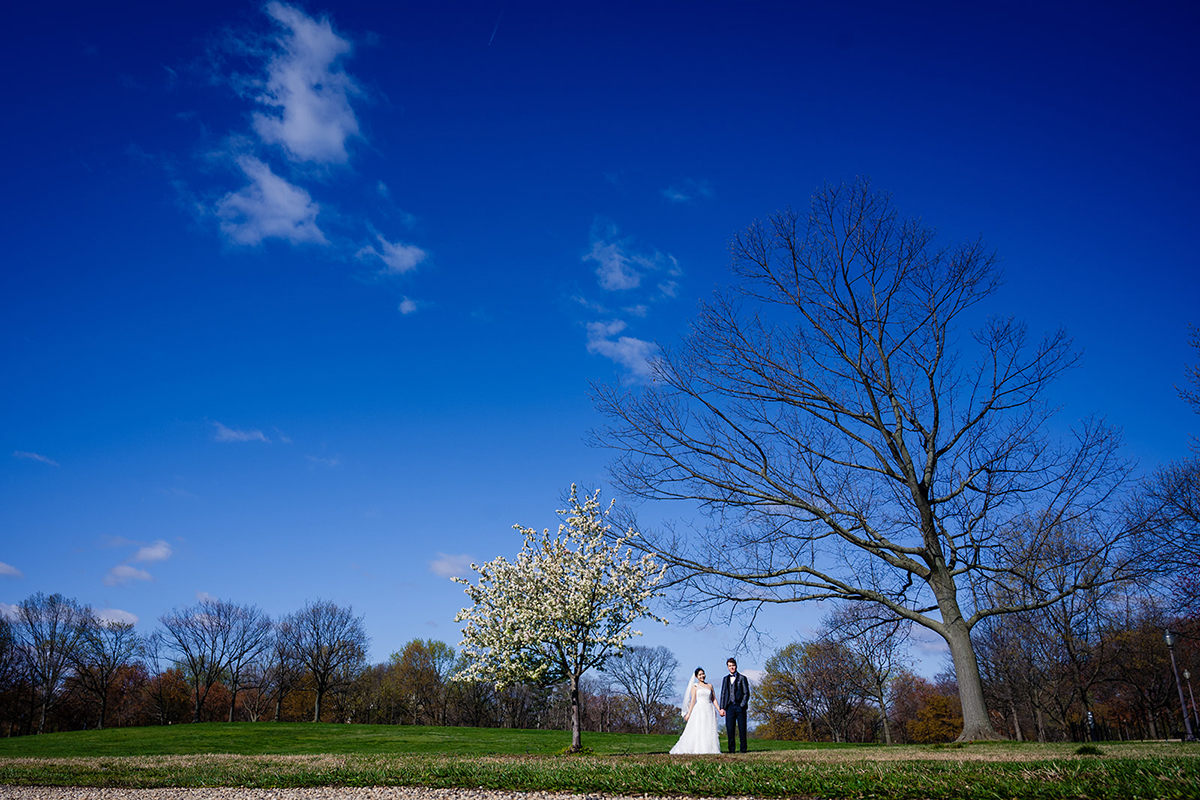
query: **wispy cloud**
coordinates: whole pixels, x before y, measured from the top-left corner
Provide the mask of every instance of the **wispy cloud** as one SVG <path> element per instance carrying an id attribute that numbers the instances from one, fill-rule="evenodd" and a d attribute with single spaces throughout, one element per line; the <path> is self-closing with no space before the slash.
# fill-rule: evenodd
<path id="1" fill-rule="evenodd" d="M 117 586 L 124 585 L 132 581 L 152 581 L 153 579 L 149 572 L 135 567 L 129 564 L 121 564 L 111 568 L 105 576 L 103 580 L 104 585 L 109 586 Z"/>
<path id="2" fill-rule="evenodd" d="M 334 455 L 336 456 L 326 458 L 310 455 L 305 456 L 312 464 L 330 467 L 330 468 L 339 466 L 341 463 L 340 456 Z"/>
<path id="3" fill-rule="evenodd" d="M 465 554 L 457 555 L 451 555 L 439 552 L 436 559 L 429 562 L 430 571 L 441 578 L 463 577 L 471 572 L 471 565 L 474 560 L 471 556 Z"/>
<path id="4" fill-rule="evenodd" d="M 620 320 L 614 320 L 610 322 L 595 322 L 587 324 L 587 349 L 589 353 L 599 354 L 625 367 L 633 375 L 643 379 L 648 379 L 652 377 L 651 359 L 658 353 L 658 347 L 654 343 L 628 336 L 618 336 L 627 326 L 625 322 Z"/>
<path id="5" fill-rule="evenodd" d="M 407 297 L 403 297 L 398 306 L 398 309 L 402 315 L 409 315 L 416 312 L 420 307 L 417 302 Z"/>
<path id="6" fill-rule="evenodd" d="M 0 602 L 0 615 L 10 620 L 16 620 L 18 616 L 18 610 L 16 605 Z"/>
<path id="7" fill-rule="evenodd" d="M 584 257 L 584 261 L 596 261 L 595 273 L 601 288 L 610 291 L 626 290 L 638 287 L 641 282 L 642 272 L 639 268 L 648 266 L 643 259 L 629 256 L 619 242 L 607 241 L 603 239 L 594 239 L 591 244 L 592 250 Z"/>
<path id="8" fill-rule="evenodd" d="M 347 140 L 359 134 L 359 125 L 349 98 L 360 93 L 355 81 L 339 66 L 339 60 L 352 52 L 351 42 L 335 33 L 328 18 L 313 19 L 294 7 L 280 2 L 269 2 L 264 10 L 283 30 L 276 40 L 278 50 L 268 63 L 265 84 L 256 100 L 271 110 L 253 114 L 253 127 L 265 143 L 281 145 L 292 161 L 342 164 L 348 161 Z"/>
<path id="9" fill-rule="evenodd" d="M 212 423 L 216 429 L 214 439 L 219 442 L 240 442 L 259 441 L 267 443 L 271 441 L 259 430 L 241 430 L 229 428 L 217 421 L 213 421 Z"/>
<path id="10" fill-rule="evenodd" d="M 360 259 L 376 258 L 383 262 L 384 268 L 380 270 L 380 274 L 391 275 L 401 275 L 413 270 L 426 259 L 427 253 L 422 249 L 416 246 L 400 242 L 390 242 L 381 235 L 376 235 L 380 246 L 378 250 L 372 243 L 361 248 L 356 255 Z"/>
<path id="11" fill-rule="evenodd" d="M 202 590 L 198 590 L 195 594 L 197 601 L 217 601 L 218 598 Z"/>
<path id="12" fill-rule="evenodd" d="M 34 460 L 56 467 L 60 466 L 57 462 L 45 456 L 34 452 L 24 451 L 14 451 L 13 456 L 16 458 Z"/>
<path id="13" fill-rule="evenodd" d="M 18 569 L 4 562 L 0 562 L 0 576 L 19 578 L 23 578 L 24 574 Z"/>
<path id="14" fill-rule="evenodd" d="M 235 160 L 250 183 L 239 191 L 226 194 L 216 205 L 215 210 L 222 231 L 231 242 L 243 245 L 256 245 L 268 238 L 281 238 L 294 244 L 307 243 L 328 244 L 327 239 L 315 222 L 320 208 L 305 190 L 276 175 L 267 164 L 251 156 L 240 156 Z"/>
<path id="15" fill-rule="evenodd" d="M 113 623 L 119 623 L 136 624 L 139 619 L 136 615 L 126 611 L 118 609 L 107 608 L 99 610 L 95 612 L 96 617 L 102 621 Z"/>
<path id="16" fill-rule="evenodd" d="M 634 290 L 640 286 L 644 275 L 653 272 L 665 272 L 670 275 L 678 275 L 680 271 L 677 260 L 671 255 L 662 253 L 655 249 L 635 248 L 628 239 L 621 239 L 616 227 L 611 225 L 606 227 L 594 226 L 590 246 L 592 250 L 582 257 L 585 262 L 596 262 L 595 273 L 601 288 L 608 291 Z"/>
<path id="17" fill-rule="evenodd" d="M 164 561 L 170 558 L 172 554 L 172 549 L 166 541 L 160 539 L 151 544 L 140 547 L 134 555 L 129 561 L 134 562 L 151 562 Z"/>
<path id="18" fill-rule="evenodd" d="M 711 199 L 716 195 L 708 181 L 701 179 L 687 179 L 662 190 L 662 195 L 671 202 L 677 204 L 689 203 L 697 199 Z"/>

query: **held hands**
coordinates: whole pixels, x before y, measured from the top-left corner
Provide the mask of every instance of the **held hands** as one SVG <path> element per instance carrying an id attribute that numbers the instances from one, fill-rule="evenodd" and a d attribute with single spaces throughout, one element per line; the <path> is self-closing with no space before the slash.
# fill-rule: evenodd
<path id="1" fill-rule="evenodd" d="M 723 709 L 719 709 L 719 715 L 723 717 L 726 716 L 726 711 Z"/>

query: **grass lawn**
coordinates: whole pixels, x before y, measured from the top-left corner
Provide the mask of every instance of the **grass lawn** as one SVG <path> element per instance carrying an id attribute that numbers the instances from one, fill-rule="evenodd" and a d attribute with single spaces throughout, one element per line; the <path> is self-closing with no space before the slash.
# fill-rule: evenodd
<path id="1" fill-rule="evenodd" d="M 749 755 L 673 757 L 666 754 L 676 737 L 586 733 L 583 740 L 593 755 L 559 756 L 570 735 L 556 731 L 308 724 L 236 723 L 114 729 L 0 739 L 0 785 L 57 785 L 135 787 L 225 786 L 265 787 L 414 785 L 436 787 L 668 795 L 866 798 L 1200 798 L 1200 745 L 1175 743 L 1102 743 L 1099 755 L 1078 755 L 1079 744 L 991 743 L 921 746 L 826 745 L 752 740 Z"/>

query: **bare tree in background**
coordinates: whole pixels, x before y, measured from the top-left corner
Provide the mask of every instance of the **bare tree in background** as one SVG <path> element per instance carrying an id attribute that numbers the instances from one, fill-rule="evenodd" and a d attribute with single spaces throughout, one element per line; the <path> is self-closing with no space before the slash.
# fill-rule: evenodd
<path id="1" fill-rule="evenodd" d="M 243 604 L 234 606 L 230 618 L 230 633 L 227 658 L 228 687 L 230 691 L 229 722 L 233 722 L 238 693 L 248 681 L 255 681 L 261 672 L 256 662 L 271 645 L 274 630 L 270 617 L 255 605 Z"/>
<path id="2" fill-rule="evenodd" d="M 315 696 L 313 722 L 320 722 L 322 702 L 328 692 L 348 685 L 365 664 L 369 639 L 365 631 L 362 617 L 354 617 L 352 607 L 342 608 L 329 601 L 316 600 L 285 619 L 291 639 L 290 650 L 305 668 L 312 679 Z"/>
<path id="3" fill-rule="evenodd" d="M 268 662 L 264 676 L 265 683 L 269 688 L 274 701 L 274 721 L 278 722 L 282 721 L 283 701 L 299 682 L 304 673 L 304 664 L 293 648 L 295 638 L 294 625 L 288 617 L 275 623 L 267 657 Z"/>
<path id="4" fill-rule="evenodd" d="M 37 730 L 38 734 L 44 733 L 47 713 L 57 700 L 91 616 L 91 610 L 60 594 L 46 595 L 39 592 L 17 604 L 15 628 L 28 664 L 31 678 L 40 695 L 40 712 Z"/>
<path id="5" fill-rule="evenodd" d="M 204 703 L 212 686 L 225 677 L 237 608 L 233 603 L 212 599 L 204 599 L 194 606 L 162 616 L 159 621 L 164 630 L 162 639 L 164 644 L 175 656 L 185 670 L 193 692 L 194 707 L 193 722 L 200 722 Z"/>
<path id="6" fill-rule="evenodd" d="M 965 337 L 959 327 L 1000 282 L 995 256 L 979 242 L 940 246 L 932 228 L 898 217 L 889 197 L 861 181 L 818 191 L 808 213 L 779 212 L 735 237 L 730 248 L 739 286 L 703 306 L 688 339 L 656 362 L 652 382 L 637 392 L 598 385 L 595 402 L 612 421 L 597 440 L 622 452 L 612 471 L 622 487 L 636 497 L 696 501 L 711 514 L 721 539 L 646 534 L 642 545 L 672 567 L 671 576 L 693 609 L 830 599 L 873 602 L 942 636 L 952 653 L 963 709 L 962 740 L 999 738 L 988 716 L 971 638 L 971 629 L 988 616 L 1051 605 L 1076 590 L 1126 574 L 1134 561 L 1122 552 L 1129 532 L 1120 525 L 1095 524 L 1070 586 L 1047 587 L 1044 572 L 1055 555 L 1052 531 L 1065 521 L 1097 514 L 1127 475 L 1114 431 L 1087 418 L 1064 439 L 1050 437 L 1049 386 L 1077 360 L 1061 330 L 1033 343 L 1021 323 L 993 317 Z M 1023 561 L 1008 558 L 1018 528 Z M 1002 594 L 1013 599 L 1001 605 L 988 600 Z"/>
<path id="7" fill-rule="evenodd" d="M 886 744 L 893 744 L 888 709 L 892 679 L 909 667 L 908 649 L 911 621 L 891 614 L 878 606 L 855 603 L 843 605 L 832 612 L 825 621 L 823 638 L 842 643 L 856 663 L 856 668 L 849 672 L 849 677 L 859 693 L 876 704 L 879 709 Z"/>
<path id="8" fill-rule="evenodd" d="M 142 640 L 137 634 L 132 623 L 99 619 L 92 616 L 84 625 L 77 648 L 72 652 L 71 659 L 77 680 L 84 690 L 95 699 L 98 709 L 98 727 L 103 728 L 106 722 L 109 690 L 121 669 L 134 663 L 141 657 L 143 650 Z"/>
<path id="9" fill-rule="evenodd" d="M 634 645 L 625 648 L 618 658 L 609 660 L 603 671 L 609 675 L 634 702 L 641 720 L 644 733 L 649 733 L 657 720 L 658 711 L 673 694 L 675 679 L 679 672 L 680 664 L 670 649 L 664 646 L 649 647 Z"/>

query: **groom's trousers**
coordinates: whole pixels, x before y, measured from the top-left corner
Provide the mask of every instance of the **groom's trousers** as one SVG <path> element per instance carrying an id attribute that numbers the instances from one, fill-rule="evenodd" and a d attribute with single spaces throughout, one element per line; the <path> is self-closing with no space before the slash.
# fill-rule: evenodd
<path id="1" fill-rule="evenodd" d="M 728 753 L 735 753 L 735 732 L 740 734 L 740 752 L 747 753 L 747 710 L 743 707 L 731 704 L 726 709 L 725 721 L 728 743 Z"/>

